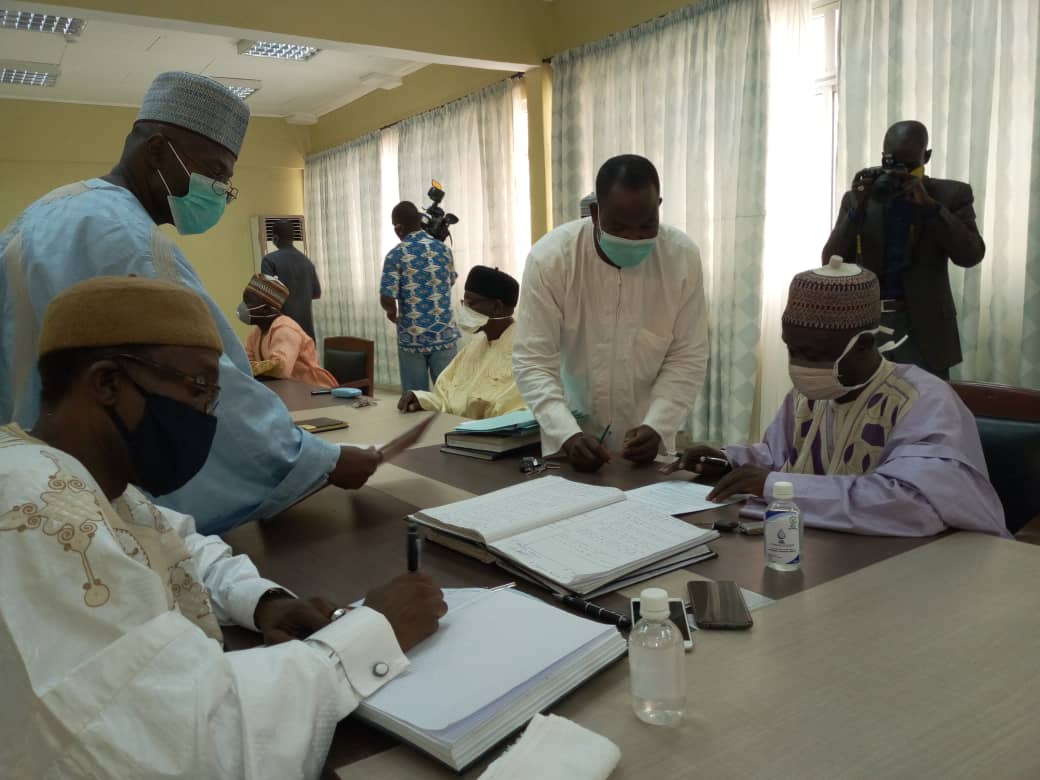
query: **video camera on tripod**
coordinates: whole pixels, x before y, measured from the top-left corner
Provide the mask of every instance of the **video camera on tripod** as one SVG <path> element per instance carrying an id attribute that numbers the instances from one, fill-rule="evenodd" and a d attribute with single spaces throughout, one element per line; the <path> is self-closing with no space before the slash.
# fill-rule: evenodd
<path id="1" fill-rule="evenodd" d="M 449 226 L 459 223 L 459 219 L 454 213 L 446 213 L 439 205 L 445 195 L 445 190 L 437 180 L 432 180 L 430 189 L 427 194 L 432 202 L 423 212 L 421 223 L 422 229 L 435 239 L 443 242 L 450 237 Z"/>

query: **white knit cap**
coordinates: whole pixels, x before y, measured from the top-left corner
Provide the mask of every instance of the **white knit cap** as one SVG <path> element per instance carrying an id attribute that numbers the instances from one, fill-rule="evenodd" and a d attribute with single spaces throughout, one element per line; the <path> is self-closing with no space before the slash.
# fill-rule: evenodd
<path id="1" fill-rule="evenodd" d="M 251 112 L 246 103 L 222 84 L 205 76 L 181 71 L 172 71 L 159 74 L 148 89 L 136 121 L 155 121 L 180 127 L 197 133 L 228 149 L 237 157 L 240 152 Z"/>

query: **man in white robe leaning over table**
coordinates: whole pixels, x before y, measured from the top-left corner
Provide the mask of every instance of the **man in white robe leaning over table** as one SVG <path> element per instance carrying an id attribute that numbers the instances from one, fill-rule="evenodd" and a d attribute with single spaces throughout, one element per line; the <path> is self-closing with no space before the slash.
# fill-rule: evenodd
<path id="1" fill-rule="evenodd" d="M 203 531 L 216 533 L 250 520 L 272 516 L 327 483 L 346 488 L 360 488 L 382 461 L 377 451 L 337 446 L 297 429 L 280 399 L 255 379 L 240 340 L 215 302 L 207 296 L 199 276 L 177 246 L 158 229 L 161 224 L 173 224 L 181 235 L 201 234 L 213 227 L 238 193 L 230 182 L 247 129 L 249 108 L 221 83 L 189 72 L 167 72 L 154 79 L 126 141 L 120 161 L 108 175 L 60 187 L 29 206 L 0 237 L 0 421 L 15 420 L 27 428 L 35 422 L 39 409 L 39 378 L 35 369 L 35 348 L 40 321 L 48 303 L 63 290 L 80 281 L 102 275 L 158 277 L 181 282 L 204 296 L 218 325 L 225 353 L 220 364 L 224 398 L 212 454 L 199 475 L 186 487 L 162 498 L 164 505 L 193 515 Z"/>
<path id="2" fill-rule="evenodd" d="M 513 354 L 514 371 L 520 392 L 540 425 L 544 455 L 564 454 L 578 470 L 595 471 L 616 452 L 632 462 L 647 462 L 674 448 L 675 435 L 704 382 L 708 357 L 707 324 L 699 249 L 680 229 L 659 223 L 660 185 L 657 171 L 649 160 L 635 155 L 624 155 L 607 160 L 596 175 L 596 202 L 590 205 L 591 218 L 567 223 L 550 232 L 533 246 L 525 267 Z M 580 425 L 571 410 L 585 415 Z"/>
<path id="3" fill-rule="evenodd" d="M 152 504 L 137 487 L 172 489 L 189 480 L 207 459 L 216 426 L 222 339 L 204 299 L 181 284 L 144 278 L 100 277 L 73 286 L 54 299 L 42 321 L 39 350 L 44 412 L 30 433 L 13 423 L 0 428 L 0 665 L 4 676 L 0 729 L 0 776 L 7 778 L 315 778 L 321 771 L 337 721 L 409 665 L 403 652 L 434 632 L 446 609 L 441 592 L 425 574 L 409 573 L 369 592 L 362 607 L 340 610 L 325 598 L 299 599 L 259 575 L 247 556 L 234 556 L 218 537 L 197 534 L 191 517 Z M 260 631 L 270 646 L 224 654 L 220 624 Z"/>

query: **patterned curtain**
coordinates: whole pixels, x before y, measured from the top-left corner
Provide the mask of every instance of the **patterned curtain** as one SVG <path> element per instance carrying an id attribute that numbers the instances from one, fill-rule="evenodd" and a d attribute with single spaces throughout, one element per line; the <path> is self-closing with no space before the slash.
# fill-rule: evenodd
<path id="1" fill-rule="evenodd" d="M 305 210 L 309 234 L 308 246 L 322 285 L 323 295 L 315 304 L 315 323 L 320 354 L 324 336 L 352 336 L 374 341 L 376 345 L 376 383 L 398 385 L 396 334 L 379 305 L 378 292 L 383 258 L 396 240 L 388 240 L 386 226 L 389 222 L 389 211 L 383 210 L 381 172 L 380 136 L 374 133 L 343 146 L 308 158 L 305 167 Z"/>
<path id="2" fill-rule="evenodd" d="M 974 191 L 979 228 L 988 247 L 982 265 L 966 270 L 949 265 L 965 361 L 951 376 L 1040 388 L 1040 127 L 1036 126 L 1040 108 L 1039 4 L 1033 0 L 857 0 L 841 4 L 841 46 L 838 178 L 848 183 L 857 169 L 879 162 L 883 135 L 891 122 L 917 118 L 929 127 L 933 152 L 928 174 L 969 182 Z"/>
<path id="3" fill-rule="evenodd" d="M 552 173 L 555 224 L 578 218 L 580 198 L 592 190 L 597 169 L 608 157 L 621 153 L 640 153 L 654 162 L 662 177 L 662 220 L 686 231 L 700 247 L 710 319 L 710 359 L 707 379 L 686 426 L 697 439 L 729 442 L 750 437 L 757 381 L 765 201 L 769 50 L 769 15 L 766 0 L 707 0 L 604 40 L 565 53 L 553 59 Z"/>

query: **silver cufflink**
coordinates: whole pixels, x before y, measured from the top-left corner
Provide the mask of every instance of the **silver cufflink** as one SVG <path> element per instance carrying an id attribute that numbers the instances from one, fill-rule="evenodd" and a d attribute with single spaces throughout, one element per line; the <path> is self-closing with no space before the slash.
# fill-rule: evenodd
<path id="1" fill-rule="evenodd" d="M 378 662 L 373 665 L 372 670 L 373 675 L 377 677 L 385 677 L 389 672 L 389 665 L 384 662 Z"/>
<path id="2" fill-rule="evenodd" d="M 334 621 L 340 618 L 349 612 L 349 608 L 345 608 L 341 607 L 333 611 L 330 617 L 330 621 Z"/>

